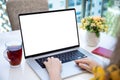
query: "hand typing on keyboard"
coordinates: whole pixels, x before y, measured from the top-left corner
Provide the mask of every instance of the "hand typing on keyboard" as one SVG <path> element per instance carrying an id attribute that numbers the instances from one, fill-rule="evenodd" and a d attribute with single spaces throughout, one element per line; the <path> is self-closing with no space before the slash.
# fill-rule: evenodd
<path id="1" fill-rule="evenodd" d="M 50 58 L 51 57 L 47 58 L 47 61 L 44 61 L 44 65 L 45 65 L 50 77 L 50 80 L 62 80 L 60 74 L 61 74 L 61 70 L 62 66 L 61 61 L 57 58 L 52 57 Z M 80 67 L 90 72 L 92 72 L 92 68 L 96 66 L 101 66 L 99 64 L 92 60 L 87 58 L 83 58 L 81 59 L 75 60 L 76 64 Z"/>
<path id="2" fill-rule="evenodd" d="M 44 61 L 44 65 L 45 65 L 47 70 L 49 74 L 50 80 L 62 80 L 60 75 L 62 66 L 61 61 L 57 58 L 52 57 L 50 58 L 51 57 L 47 58 L 47 61 Z"/>
<path id="3" fill-rule="evenodd" d="M 63 63 L 75 60 L 87 57 L 87 56 L 81 53 L 80 51 L 76 50 L 74 51 L 72 51 L 65 53 L 53 55 L 54 58 L 59 58 L 59 60 Z M 43 68 L 45 68 L 45 65 L 42 63 L 47 60 L 48 57 L 52 57 L 50 56 L 49 56 L 47 57 L 36 59 L 37 63 Z"/>
<path id="4" fill-rule="evenodd" d="M 76 64 L 81 68 L 86 70 L 90 72 L 92 72 L 92 69 L 97 66 L 102 66 L 100 65 L 96 62 L 88 58 L 83 58 L 81 59 L 75 60 Z"/>

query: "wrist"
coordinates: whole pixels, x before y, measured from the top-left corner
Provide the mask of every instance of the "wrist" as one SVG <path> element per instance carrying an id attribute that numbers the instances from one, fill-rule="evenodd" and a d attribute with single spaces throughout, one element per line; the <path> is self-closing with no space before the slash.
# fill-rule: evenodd
<path id="1" fill-rule="evenodd" d="M 49 74 L 50 80 L 62 80 L 61 77 L 61 75 L 59 74 Z"/>

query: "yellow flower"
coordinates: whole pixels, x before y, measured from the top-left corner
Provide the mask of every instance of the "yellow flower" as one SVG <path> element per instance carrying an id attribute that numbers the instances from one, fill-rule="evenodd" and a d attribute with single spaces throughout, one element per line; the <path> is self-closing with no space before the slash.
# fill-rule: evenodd
<path id="1" fill-rule="evenodd" d="M 85 30 L 85 26 L 80 26 L 80 28 L 83 28 L 81 29 Z"/>
<path id="2" fill-rule="evenodd" d="M 97 26 L 100 26 L 99 23 L 96 23 Z"/>
<path id="3" fill-rule="evenodd" d="M 82 19 L 81 22 L 84 23 L 85 23 L 85 19 Z"/>
<path id="4" fill-rule="evenodd" d="M 96 26 L 95 23 L 91 23 L 92 28 L 94 26 L 95 27 Z"/>
<path id="5" fill-rule="evenodd" d="M 101 18 L 102 22 L 105 22 L 105 18 Z"/>
<path id="6" fill-rule="evenodd" d="M 98 22 L 99 21 L 95 21 L 96 25 Z"/>
<path id="7" fill-rule="evenodd" d="M 100 17 L 98 16 L 96 16 L 92 18 L 94 19 L 92 20 L 97 21 L 95 20 L 99 21 L 100 19 Z"/>
<path id="8" fill-rule="evenodd" d="M 88 24 L 89 23 L 84 23 L 84 26 L 87 26 Z"/>
<path id="9" fill-rule="evenodd" d="M 100 22 L 97 24 L 101 25 L 103 23 Z"/>
<path id="10" fill-rule="evenodd" d="M 88 16 L 90 17 L 86 17 L 81 20 L 81 27 L 79 28 L 86 29 L 89 31 L 96 32 L 96 31 L 103 32 L 107 32 L 108 30 L 108 26 L 106 24 L 106 20 L 103 18 L 99 16 L 92 16 L 94 17 Z M 96 27 L 98 28 L 95 28 Z"/>
<path id="11" fill-rule="evenodd" d="M 100 29 L 104 29 L 104 26 L 102 25 L 101 24 Z"/>

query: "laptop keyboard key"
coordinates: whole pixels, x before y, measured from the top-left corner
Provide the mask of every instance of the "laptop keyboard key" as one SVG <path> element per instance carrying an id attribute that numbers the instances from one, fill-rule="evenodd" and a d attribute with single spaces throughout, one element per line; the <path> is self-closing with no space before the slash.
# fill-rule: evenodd
<path id="1" fill-rule="evenodd" d="M 54 55 L 52 57 L 59 58 L 62 62 L 63 63 L 68 62 L 74 60 L 83 58 L 88 57 L 79 51 L 77 50 L 74 51 L 72 51 L 60 54 Z M 50 56 L 46 57 L 37 59 L 35 59 L 39 65 L 43 68 L 45 68 L 45 65 L 42 63 L 47 60 L 48 57 L 50 57 L 52 56 Z"/>

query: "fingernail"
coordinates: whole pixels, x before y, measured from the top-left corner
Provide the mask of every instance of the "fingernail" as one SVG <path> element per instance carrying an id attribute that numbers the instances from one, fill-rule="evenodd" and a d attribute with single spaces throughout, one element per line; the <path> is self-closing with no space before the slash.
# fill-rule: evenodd
<path id="1" fill-rule="evenodd" d="M 84 64 L 79 63 L 80 66 Z"/>

